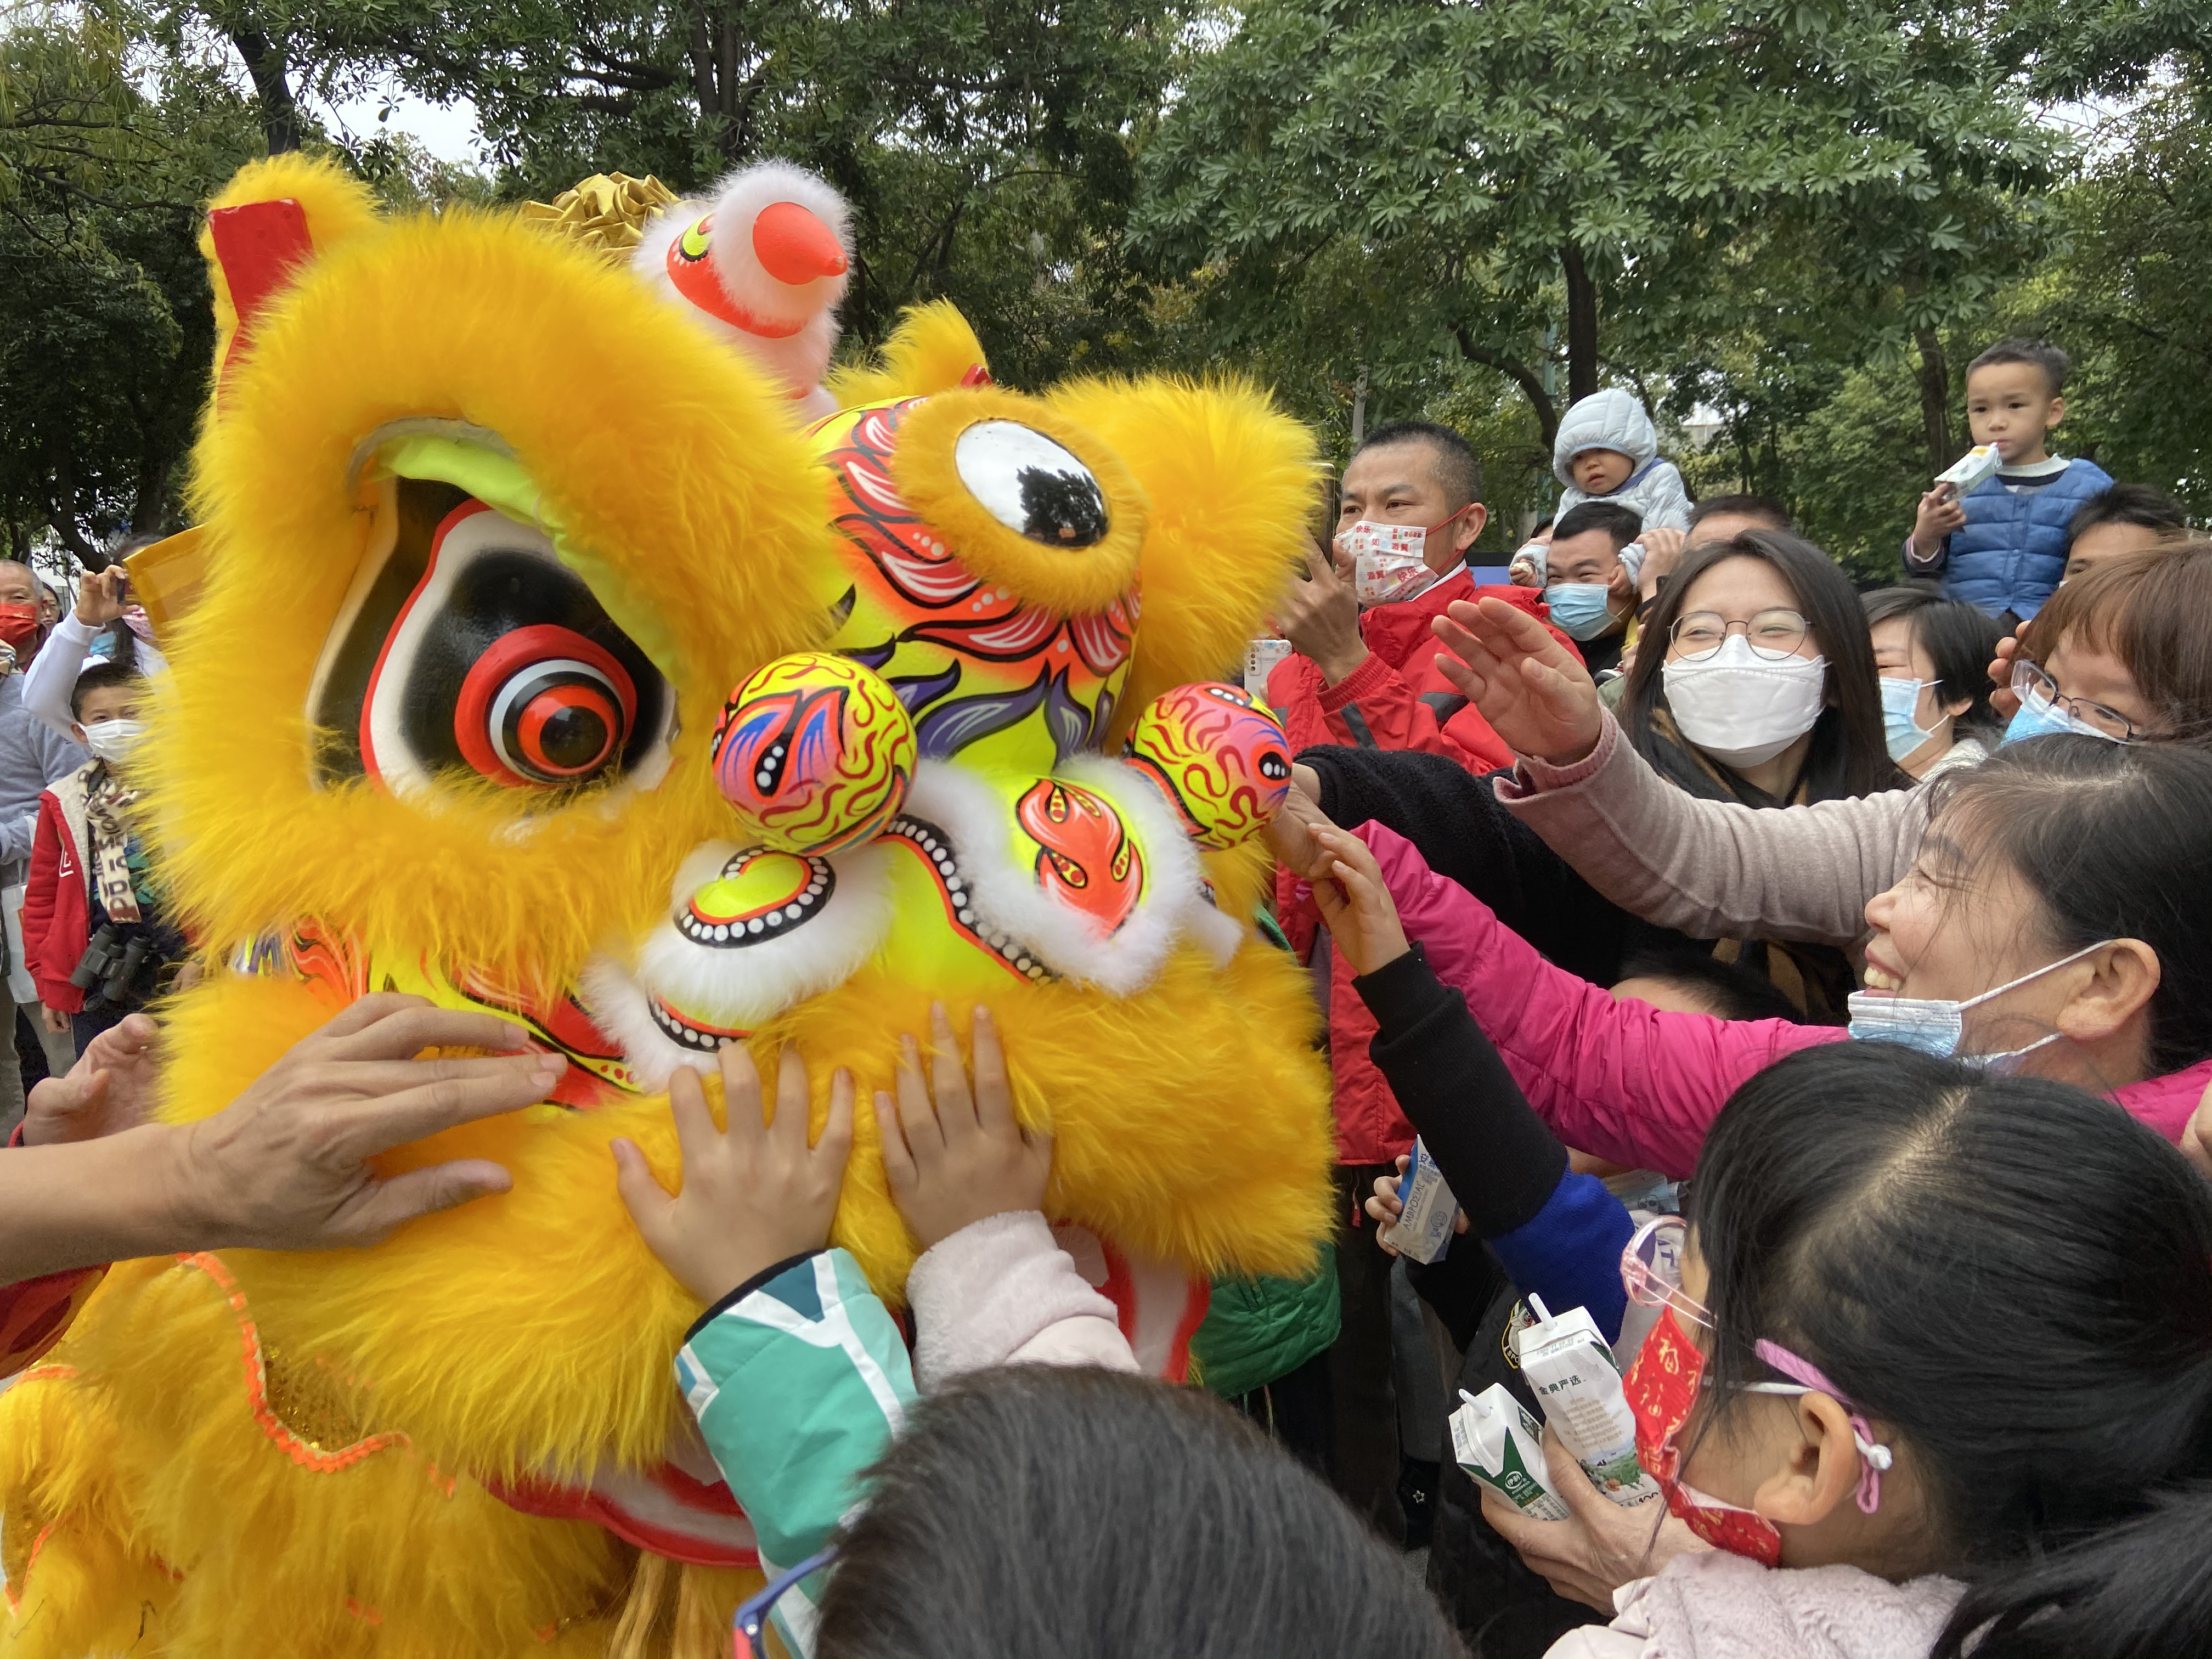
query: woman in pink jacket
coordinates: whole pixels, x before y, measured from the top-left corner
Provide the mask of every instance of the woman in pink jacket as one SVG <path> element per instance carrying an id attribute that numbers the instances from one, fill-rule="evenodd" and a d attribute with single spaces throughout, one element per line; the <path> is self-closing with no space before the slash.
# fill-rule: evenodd
<path id="1" fill-rule="evenodd" d="M 2103 1094 L 2174 1142 L 2212 1077 L 2212 753 L 2181 745 L 2124 745 L 2070 735 L 2009 745 L 1985 764 L 1937 781 L 1929 828 L 1906 875 L 1866 906 L 1868 989 L 1852 997 L 1850 1031 L 1772 1021 L 1733 1022 L 1624 1002 L 1548 963 L 1469 893 L 1430 872 L 1409 842 L 1376 823 L 1355 831 L 1372 850 L 1409 939 L 1421 943 L 1439 980 L 1459 989 L 1532 1103 L 1565 1142 L 1607 1158 L 1686 1178 L 1712 1119 L 1737 1085 L 1786 1054 L 1849 1037 L 1891 1039 L 1934 1054 L 2058 1079 Z M 1298 868 L 1325 875 L 1328 855 L 1292 818 L 1278 830 L 1279 851 Z M 1305 823 L 1325 822 L 1308 802 Z"/>

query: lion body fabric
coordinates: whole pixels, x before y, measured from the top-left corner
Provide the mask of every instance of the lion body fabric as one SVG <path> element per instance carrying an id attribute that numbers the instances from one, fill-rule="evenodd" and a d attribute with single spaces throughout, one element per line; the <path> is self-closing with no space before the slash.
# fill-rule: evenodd
<path id="1" fill-rule="evenodd" d="M 991 386 L 967 325 L 942 306 L 917 315 L 874 369 L 830 377 L 845 409 L 803 428 L 789 388 L 622 264 L 489 212 L 387 221 L 334 169 L 293 157 L 249 167 L 211 216 L 220 378 L 194 465 L 204 566 L 145 752 L 163 866 L 196 934 L 228 963 L 169 1010 L 166 1116 L 210 1115 L 352 997 L 390 988 L 507 1015 L 573 1062 L 554 1100 L 390 1153 L 387 1171 L 461 1155 L 504 1163 L 514 1190 L 410 1224 L 374 1249 L 301 1255 L 237 1250 L 116 1264 L 58 1346 L 0 1395 L 0 1552 L 11 1654 L 308 1655 L 708 1654 L 757 1570 L 747 1525 L 696 1439 L 669 1367 L 697 1306 L 644 1249 L 615 1192 L 609 1140 L 633 1139 L 669 1187 L 680 1176 L 665 1079 L 727 1041 L 807 1057 L 818 1124 L 836 1066 L 866 1092 L 890 1086 L 899 1035 L 989 1005 L 1024 1120 L 1054 1132 L 1053 1218 L 1085 1233 L 1141 1360 L 1176 1376 L 1212 1275 L 1307 1273 L 1329 1224 L 1327 1087 L 1304 974 L 1250 927 L 1268 869 L 1250 836 L 1289 775 L 1264 710 L 1207 678 L 1236 659 L 1291 568 L 1312 495 L 1310 441 L 1249 388 L 1084 380 L 1031 398 Z M 895 1304 L 915 1254 L 865 1114 L 832 1234 Z"/>

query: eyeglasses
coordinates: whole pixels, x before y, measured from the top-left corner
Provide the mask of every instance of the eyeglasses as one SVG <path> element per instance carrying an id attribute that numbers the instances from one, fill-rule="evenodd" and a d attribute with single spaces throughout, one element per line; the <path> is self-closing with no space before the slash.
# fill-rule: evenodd
<path id="1" fill-rule="evenodd" d="M 1698 661 L 1714 655 L 1723 647 L 1730 631 L 1741 629 L 1753 654 L 1765 660 L 1778 661 L 1796 654 L 1808 635 L 1808 624 L 1802 614 L 1791 609 L 1778 608 L 1759 611 L 1747 620 L 1729 620 L 1717 612 L 1700 611 L 1683 614 L 1675 620 L 1669 636 L 1677 660 Z"/>
<path id="2" fill-rule="evenodd" d="M 2087 732 L 2124 744 L 2139 741 L 2146 735 L 2138 732 L 2127 717 L 2102 704 L 2087 700 L 2064 696 L 2053 679 L 2034 662 L 2023 659 L 2014 663 L 2009 685 L 2025 706 L 2039 714 L 2056 709 L 2070 718 Z"/>
<path id="3" fill-rule="evenodd" d="M 772 1610 L 780 1597 L 805 1577 L 832 1563 L 839 1553 L 834 1544 L 776 1577 L 738 1607 L 733 1619 L 732 1640 L 733 1659 L 767 1659 L 768 1652 L 763 1638 Z"/>
<path id="4" fill-rule="evenodd" d="M 1634 1233 L 1623 1251 L 1620 1266 L 1622 1282 L 1630 1299 L 1645 1307 L 1669 1307 L 1710 1331 L 1716 1328 L 1710 1310 L 1680 1289 L 1680 1263 L 1687 1233 L 1686 1224 L 1678 1216 L 1659 1216 Z"/>

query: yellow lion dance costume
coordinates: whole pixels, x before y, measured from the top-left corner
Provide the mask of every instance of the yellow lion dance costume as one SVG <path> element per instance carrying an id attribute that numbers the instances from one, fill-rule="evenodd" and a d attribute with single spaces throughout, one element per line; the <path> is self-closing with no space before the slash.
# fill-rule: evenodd
<path id="1" fill-rule="evenodd" d="M 1251 927 L 1267 865 L 1249 840 L 1288 783 L 1279 729 L 1236 689 L 1202 684 L 1237 657 L 1297 553 L 1314 471 L 1305 434 L 1242 387 L 1085 380 L 1032 398 L 992 386 L 970 331 L 945 307 L 915 317 L 878 368 L 819 388 L 758 367 L 713 325 L 815 338 L 710 287 L 718 222 L 678 210 L 663 283 L 514 214 L 386 218 L 333 169 L 286 157 L 241 173 L 210 218 L 221 378 L 195 461 L 205 579 L 177 631 L 149 781 L 172 892 L 201 938 L 234 963 L 171 1010 L 167 1115 L 207 1115 L 352 996 L 393 988 L 513 1017 L 572 1060 L 556 1101 L 404 1149 L 390 1168 L 465 1155 L 505 1163 L 514 1191 L 414 1223 L 374 1250 L 295 1255 L 246 1251 L 117 1263 L 48 1358 L 0 1396 L 0 1503 L 10 1653 L 40 1659 L 106 1655 L 467 1656 L 720 1651 L 753 1562 L 749 1529 L 690 1431 L 670 1364 L 696 1307 L 636 1237 L 614 1189 L 609 1139 L 632 1137 L 671 1186 L 679 1166 L 661 1085 L 672 1067 L 744 1040 L 768 1067 L 781 1044 L 888 1088 L 899 1032 L 926 1032 L 928 1002 L 993 1007 L 1026 1118 L 1053 1128 L 1054 1219 L 1152 1369 L 1176 1376 L 1211 1274 L 1307 1273 L 1328 1224 L 1327 1092 L 1302 973 Z M 915 1252 L 864 1125 L 834 1233 L 894 1298 Z M 753 249 L 790 284 L 842 267 L 835 248 L 788 213 Z"/>

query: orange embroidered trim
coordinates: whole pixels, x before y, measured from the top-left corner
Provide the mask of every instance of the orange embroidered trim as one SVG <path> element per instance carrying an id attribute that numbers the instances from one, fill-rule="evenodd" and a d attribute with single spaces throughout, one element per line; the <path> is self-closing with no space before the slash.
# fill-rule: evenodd
<path id="1" fill-rule="evenodd" d="M 290 1430 L 270 1407 L 260 1341 L 244 1294 L 223 1264 L 212 1254 L 179 1255 L 179 1262 L 206 1273 L 224 1293 L 239 1328 L 247 1395 L 256 1423 L 266 1437 L 305 1470 L 319 1473 L 339 1472 L 381 1450 L 410 1443 L 405 1433 L 396 1431 L 375 1433 L 335 1451 L 327 1451 Z"/>
<path id="2" fill-rule="evenodd" d="M 21 1574 L 4 1584 L 4 1598 L 11 1617 L 18 1612 L 25 1587 L 46 1543 L 58 1524 L 58 1521 L 50 1521 L 34 1537 Z"/>

